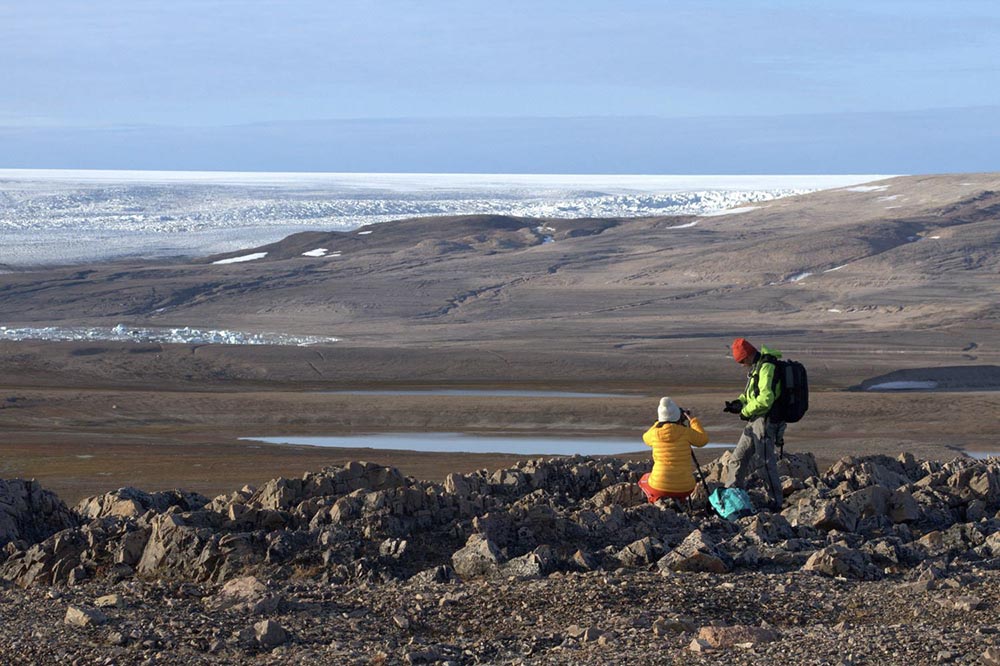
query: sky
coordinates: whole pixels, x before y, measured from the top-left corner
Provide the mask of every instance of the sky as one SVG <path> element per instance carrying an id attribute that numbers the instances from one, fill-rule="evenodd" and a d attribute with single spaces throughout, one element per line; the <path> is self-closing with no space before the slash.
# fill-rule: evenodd
<path id="1" fill-rule="evenodd" d="M 687 0 L 552 1 L 254 0 L 0 0 L 0 168 L 101 168 L 311 171 L 582 173 L 924 173 L 1000 170 L 1000 2 L 966 0 L 765 1 Z"/>

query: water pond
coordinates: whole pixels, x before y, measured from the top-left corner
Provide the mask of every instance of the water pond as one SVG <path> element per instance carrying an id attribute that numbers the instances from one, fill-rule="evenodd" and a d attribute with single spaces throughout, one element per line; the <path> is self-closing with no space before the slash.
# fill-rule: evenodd
<path id="1" fill-rule="evenodd" d="M 387 396 L 443 396 L 454 397 L 458 396 L 477 397 L 577 398 L 610 398 L 643 397 L 636 394 L 531 390 L 466 389 L 388 389 L 384 390 L 343 390 L 321 391 L 325 394 L 356 395 Z"/>
<path id="2" fill-rule="evenodd" d="M 465 453 L 494 453 L 548 456 L 575 455 L 615 455 L 627 453 L 648 452 L 649 448 L 639 438 L 585 437 L 562 438 L 558 437 L 482 435 L 459 433 L 382 433 L 338 436 L 291 436 L 243 438 L 252 441 L 280 444 L 343 448 L 364 448 L 426 452 Z M 734 444 L 710 443 L 707 448 L 732 448 Z"/>
<path id="3" fill-rule="evenodd" d="M 1000 458 L 1000 451 L 967 451 L 966 453 L 971 457 L 980 460 L 985 460 L 989 458 Z"/>

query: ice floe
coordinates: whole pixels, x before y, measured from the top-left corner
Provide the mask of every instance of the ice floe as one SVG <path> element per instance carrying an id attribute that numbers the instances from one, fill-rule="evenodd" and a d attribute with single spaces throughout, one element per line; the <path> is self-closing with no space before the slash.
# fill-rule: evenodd
<path id="1" fill-rule="evenodd" d="M 21 328 L 0 326 L 0 340 L 85 341 L 112 341 L 146 343 L 262 345 L 304 346 L 337 342 L 338 338 L 326 336 L 302 336 L 274 333 L 257 333 L 225 330 L 185 328 L 165 328 L 161 329 L 134 327 L 119 324 L 112 328 L 92 327 L 31 327 Z"/>

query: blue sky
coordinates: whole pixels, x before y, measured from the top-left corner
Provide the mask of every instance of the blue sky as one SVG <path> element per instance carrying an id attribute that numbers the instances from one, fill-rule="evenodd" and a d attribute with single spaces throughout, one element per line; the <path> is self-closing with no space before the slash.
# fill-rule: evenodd
<path id="1" fill-rule="evenodd" d="M 1000 3 L 971 1 L 676 1 L 405 1 L 103 0 L 0 0 L 0 167 L 154 168 L 353 171 L 475 171 L 617 173 L 710 173 L 927 172 L 1000 170 Z"/>

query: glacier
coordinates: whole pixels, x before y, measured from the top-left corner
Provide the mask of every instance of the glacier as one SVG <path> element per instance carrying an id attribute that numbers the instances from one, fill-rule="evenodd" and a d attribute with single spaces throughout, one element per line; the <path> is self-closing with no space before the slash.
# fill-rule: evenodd
<path id="1" fill-rule="evenodd" d="M 856 186 L 886 177 L 877 175 L 673 176 L 466 174 L 345 174 L 101 171 L 0 169 L 0 268 L 12 269 L 40 265 L 84 263 L 104 260 L 202 256 L 264 245 L 300 231 L 347 231 L 390 220 L 436 215 L 497 214 L 538 218 L 627 217 L 673 215 L 708 215 L 820 189 Z"/>
<path id="2" fill-rule="evenodd" d="M 29 340 L 54 341 L 111 341 L 135 343 L 217 344 L 226 345 L 271 345 L 304 346 L 335 343 L 339 338 L 322 336 L 300 336 L 276 333 L 258 333 L 209 329 L 205 330 L 188 327 L 159 329 L 130 327 L 119 323 L 114 327 L 16 327 L 0 326 L 0 340 L 18 341 Z"/>

